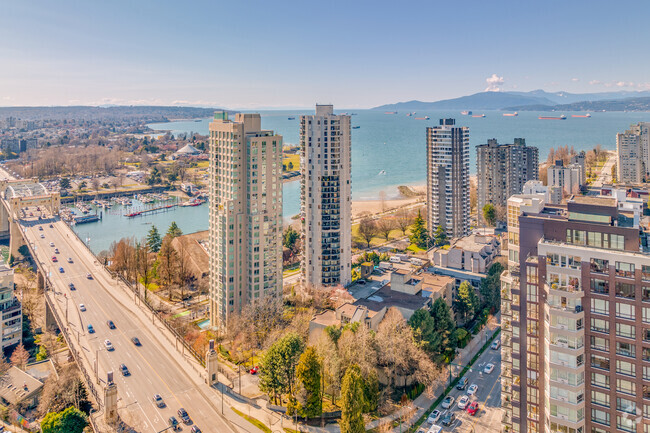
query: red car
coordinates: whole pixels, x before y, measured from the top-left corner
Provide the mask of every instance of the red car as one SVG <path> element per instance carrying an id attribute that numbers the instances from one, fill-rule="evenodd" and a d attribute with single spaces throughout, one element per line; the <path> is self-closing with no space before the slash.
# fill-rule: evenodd
<path id="1" fill-rule="evenodd" d="M 467 408 L 467 412 L 471 415 L 475 415 L 477 412 L 479 408 L 479 405 L 477 401 L 473 401 Z"/>
<path id="2" fill-rule="evenodd" d="M 250 371 L 250 374 L 254 375 L 259 371 L 259 367 L 258 366 L 254 366 Z"/>
<path id="3" fill-rule="evenodd" d="M 53 262 L 57 262 L 58 260 L 56 256 L 52 256 L 52 260 Z"/>

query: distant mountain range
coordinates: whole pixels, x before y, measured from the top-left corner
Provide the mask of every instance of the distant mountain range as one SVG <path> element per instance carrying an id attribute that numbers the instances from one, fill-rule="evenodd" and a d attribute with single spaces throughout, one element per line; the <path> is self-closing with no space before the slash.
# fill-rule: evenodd
<path id="1" fill-rule="evenodd" d="M 411 111 L 455 109 L 466 110 L 525 110 L 548 111 L 554 110 L 577 111 L 650 111 L 650 104 L 645 99 L 650 100 L 650 91 L 634 92 L 626 91 L 579 94 L 575 94 L 564 92 L 546 92 L 541 89 L 529 92 L 482 92 L 467 96 L 433 102 L 411 101 L 388 104 L 372 108 L 376 110 L 395 111 Z M 591 105 L 595 108 L 582 108 Z"/>

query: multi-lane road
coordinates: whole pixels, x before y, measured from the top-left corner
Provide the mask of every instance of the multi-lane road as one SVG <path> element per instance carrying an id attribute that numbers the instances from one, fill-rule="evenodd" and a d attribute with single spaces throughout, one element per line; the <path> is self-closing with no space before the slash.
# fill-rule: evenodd
<path id="1" fill-rule="evenodd" d="M 184 407 L 196 425 L 204 432 L 232 432 L 232 425 L 225 422 L 221 414 L 220 400 L 214 390 L 201 383 L 198 373 L 191 370 L 152 321 L 152 317 L 136 307 L 133 300 L 97 262 L 65 224 L 57 218 L 43 219 L 30 218 L 21 222 L 25 233 L 55 290 L 55 300 L 60 317 L 67 317 L 69 335 L 77 345 L 90 368 L 90 374 L 105 382 L 108 372 L 113 370 L 118 391 L 118 412 L 123 420 L 140 432 L 158 432 L 167 427 L 170 415 L 178 418 L 177 409 Z M 153 401 L 153 394 L 161 394 L 167 406 L 160 409 Z M 130 372 L 128 377 L 120 373 L 119 364 L 125 364 Z M 109 339 L 115 350 L 107 351 L 104 341 Z M 131 341 L 136 336 L 142 344 L 138 347 Z M 115 329 L 110 329 L 107 322 L 114 321 Z M 226 416 L 233 415 L 226 404 Z M 94 334 L 88 331 L 89 324 L 94 328 Z M 80 304 L 84 304 L 86 311 L 81 311 Z M 189 431 L 190 427 L 185 425 L 184 430 Z M 74 284 L 74 291 L 68 286 Z"/>

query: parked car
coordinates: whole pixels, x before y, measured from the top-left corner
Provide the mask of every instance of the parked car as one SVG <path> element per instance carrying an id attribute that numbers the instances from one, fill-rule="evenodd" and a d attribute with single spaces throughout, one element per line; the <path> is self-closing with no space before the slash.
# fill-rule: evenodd
<path id="1" fill-rule="evenodd" d="M 44 239 L 45 237 L 43 233 L 42 235 L 41 233 L 40 238 Z"/>
<path id="2" fill-rule="evenodd" d="M 86 279 L 91 279 L 93 278 L 91 274 L 89 273 L 87 273 L 86 277 L 88 278 Z"/>
<path id="3" fill-rule="evenodd" d="M 163 408 L 166 406 L 164 401 L 162 397 L 158 394 L 156 394 L 153 396 L 153 400 L 157 407 L 162 408 Z"/>
<path id="4" fill-rule="evenodd" d="M 434 424 L 440 419 L 441 413 L 439 410 L 434 410 L 429 416 L 427 420 L 430 424 Z"/>
<path id="5" fill-rule="evenodd" d="M 84 304 L 82 303 L 78 305 L 80 306 L 79 307 L 80 311 L 85 312 L 86 310 L 86 308 Z"/>
<path id="6" fill-rule="evenodd" d="M 486 374 L 490 374 L 494 369 L 495 368 L 494 364 L 490 363 L 488 363 L 484 368 L 483 372 Z"/>
<path id="7" fill-rule="evenodd" d="M 499 349 L 501 344 L 500 340 L 497 340 L 493 341 L 490 347 L 494 350 L 498 350 Z"/>
<path id="8" fill-rule="evenodd" d="M 455 400 L 453 396 L 448 395 L 443 401 L 441 406 L 442 406 L 443 409 L 449 409 L 453 404 Z"/>
<path id="9" fill-rule="evenodd" d="M 89 333 L 91 334 L 95 332 L 93 326 L 90 324 L 88 324 L 87 328 Z"/>
<path id="10" fill-rule="evenodd" d="M 126 365 L 124 364 L 120 364 L 120 370 L 123 376 L 129 376 L 130 374 L 130 373 Z"/>
<path id="11" fill-rule="evenodd" d="M 466 377 L 462 377 L 458 382 L 456 386 L 456 389 L 460 390 L 464 390 L 467 386 L 468 382 L 468 380 Z"/>
<path id="12" fill-rule="evenodd" d="M 259 366 L 254 366 L 254 367 L 250 369 L 250 374 L 254 375 L 258 373 L 259 369 Z"/>
<path id="13" fill-rule="evenodd" d="M 68 285 L 70 290 L 74 290 L 76 289 L 73 283 L 69 283 L 69 285 Z"/>
<path id="14" fill-rule="evenodd" d="M 457 403 L 458 408 L 461 409 L 466 409 L 467 406 L 469 402 L 469 397 L 466 395 L 462 395 L 464 396 L 460 397 Z"/>
<path id="15" fill-rule="evenodd" d="M 115 329 L 116 327 L 113 321 L 108 319 L 107 324 L 110 329 Z"/>
<path id="16" fill-rule="evenodd" d="M 59 271 L 60 273 L 64 273 L 64 268 L 63 267 L 59 267 Z"/>
<path id="17" fill-rule="evenodd" d="M 49 245 L 50 247 L 54 247 L 56 245 L 52 242 L 50 242 Z"/>
<path id="18" fill-rule="evenodd" d="M 67 260 L 68 263 L 73 263 L 73 260 L 70 256 Z"/>
<path id="19" fill-rule="evenodd" d="M 115 349 L 110 341 L 111 340 L 106 339 L 104 342 L 105 347 L 107 350 L 108 351 L 112 351 Z"/>
<path id="20" fill-rule="evenodd" d="M 138 338 L 136 337 L 132 337 L 131 340 L 135 346 L 141 346 L 141 344 Z"/>
<path id="21" fill-rule="evenodd" d="M 43 227 L 41 226 L 39 226 L 39 231 L 43 231 Z"/>
<path id="22" fill-rule="evenodd" d="M 473 384 L 471 385 L 470 385 L 467 391 L 467 394 L 471 396 L 472 395 L 473 395 L 477 392 L 478 388 L 478 385 L 474 384 Z"/>
<path id="23" fill-rule="evenodd" d="M 191 420 L 187 412 L 184 408 L 180 408 L 177 412 L 178 415 L 182 421 L 183 422 L 186 424 L 190 424 Z"/>
<path id="24" fill-rule="evenodd" d="M 173 416 L 171 416 L 168 420 L 169 425 L 175 432 L 179 427 L 179 423 L 175 417 Z"/>
<path id="25" fill-rule="evenodd" d="M 49 224 L 49 228 L 53 228 L 53 225 L 51 224 Z"/>
<path id="26" fill-rule="evenodd" d="M 55 254 L 59 254 L 59 249 L 57 248 L 55 248 L 54 252 Z"/>
<path id="27" fill-rule="evenodd" d="M 452 412 L 447 412 L 443 417 L 441 421 L 444 426 L 450 426 L 456 419 L 455 414 Z"/>
<path id="28" fill-rule="evenodd" d="M 200 428 L 195 425 L 191 427 L 191 433 L 202 433 L 200 429 Z"/>
<path id="29" fill-rule="evenodd" d="M 477 412 L 479 407 L 479 403 L 477 401 L 473 401 L 467 408 L 467 412 L 471 415 L 475 415 Z"/>
<path id="30" fill-rule="evenodd" d="M 52 262 L 57 262 L 58 260 L 56 256 L 52 256 Z"/>

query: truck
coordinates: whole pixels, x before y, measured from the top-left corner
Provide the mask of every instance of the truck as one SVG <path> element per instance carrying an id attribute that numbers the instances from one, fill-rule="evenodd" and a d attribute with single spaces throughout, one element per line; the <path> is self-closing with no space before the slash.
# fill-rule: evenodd
<path id="1" fill-rule="evenodd" d="M 424 261 L 422 259 L 416 258 L 411 258 L 410 261 L 411 264 L 415 266 L 422 266 L 424 265 Z"/>
<path id="2" fill-rule="evenodd" d="M 389 262 L 380 262 L 379 265 L 379 269 L 384 270 L 391 270 L 393 269 L 393 265 Z"/>

